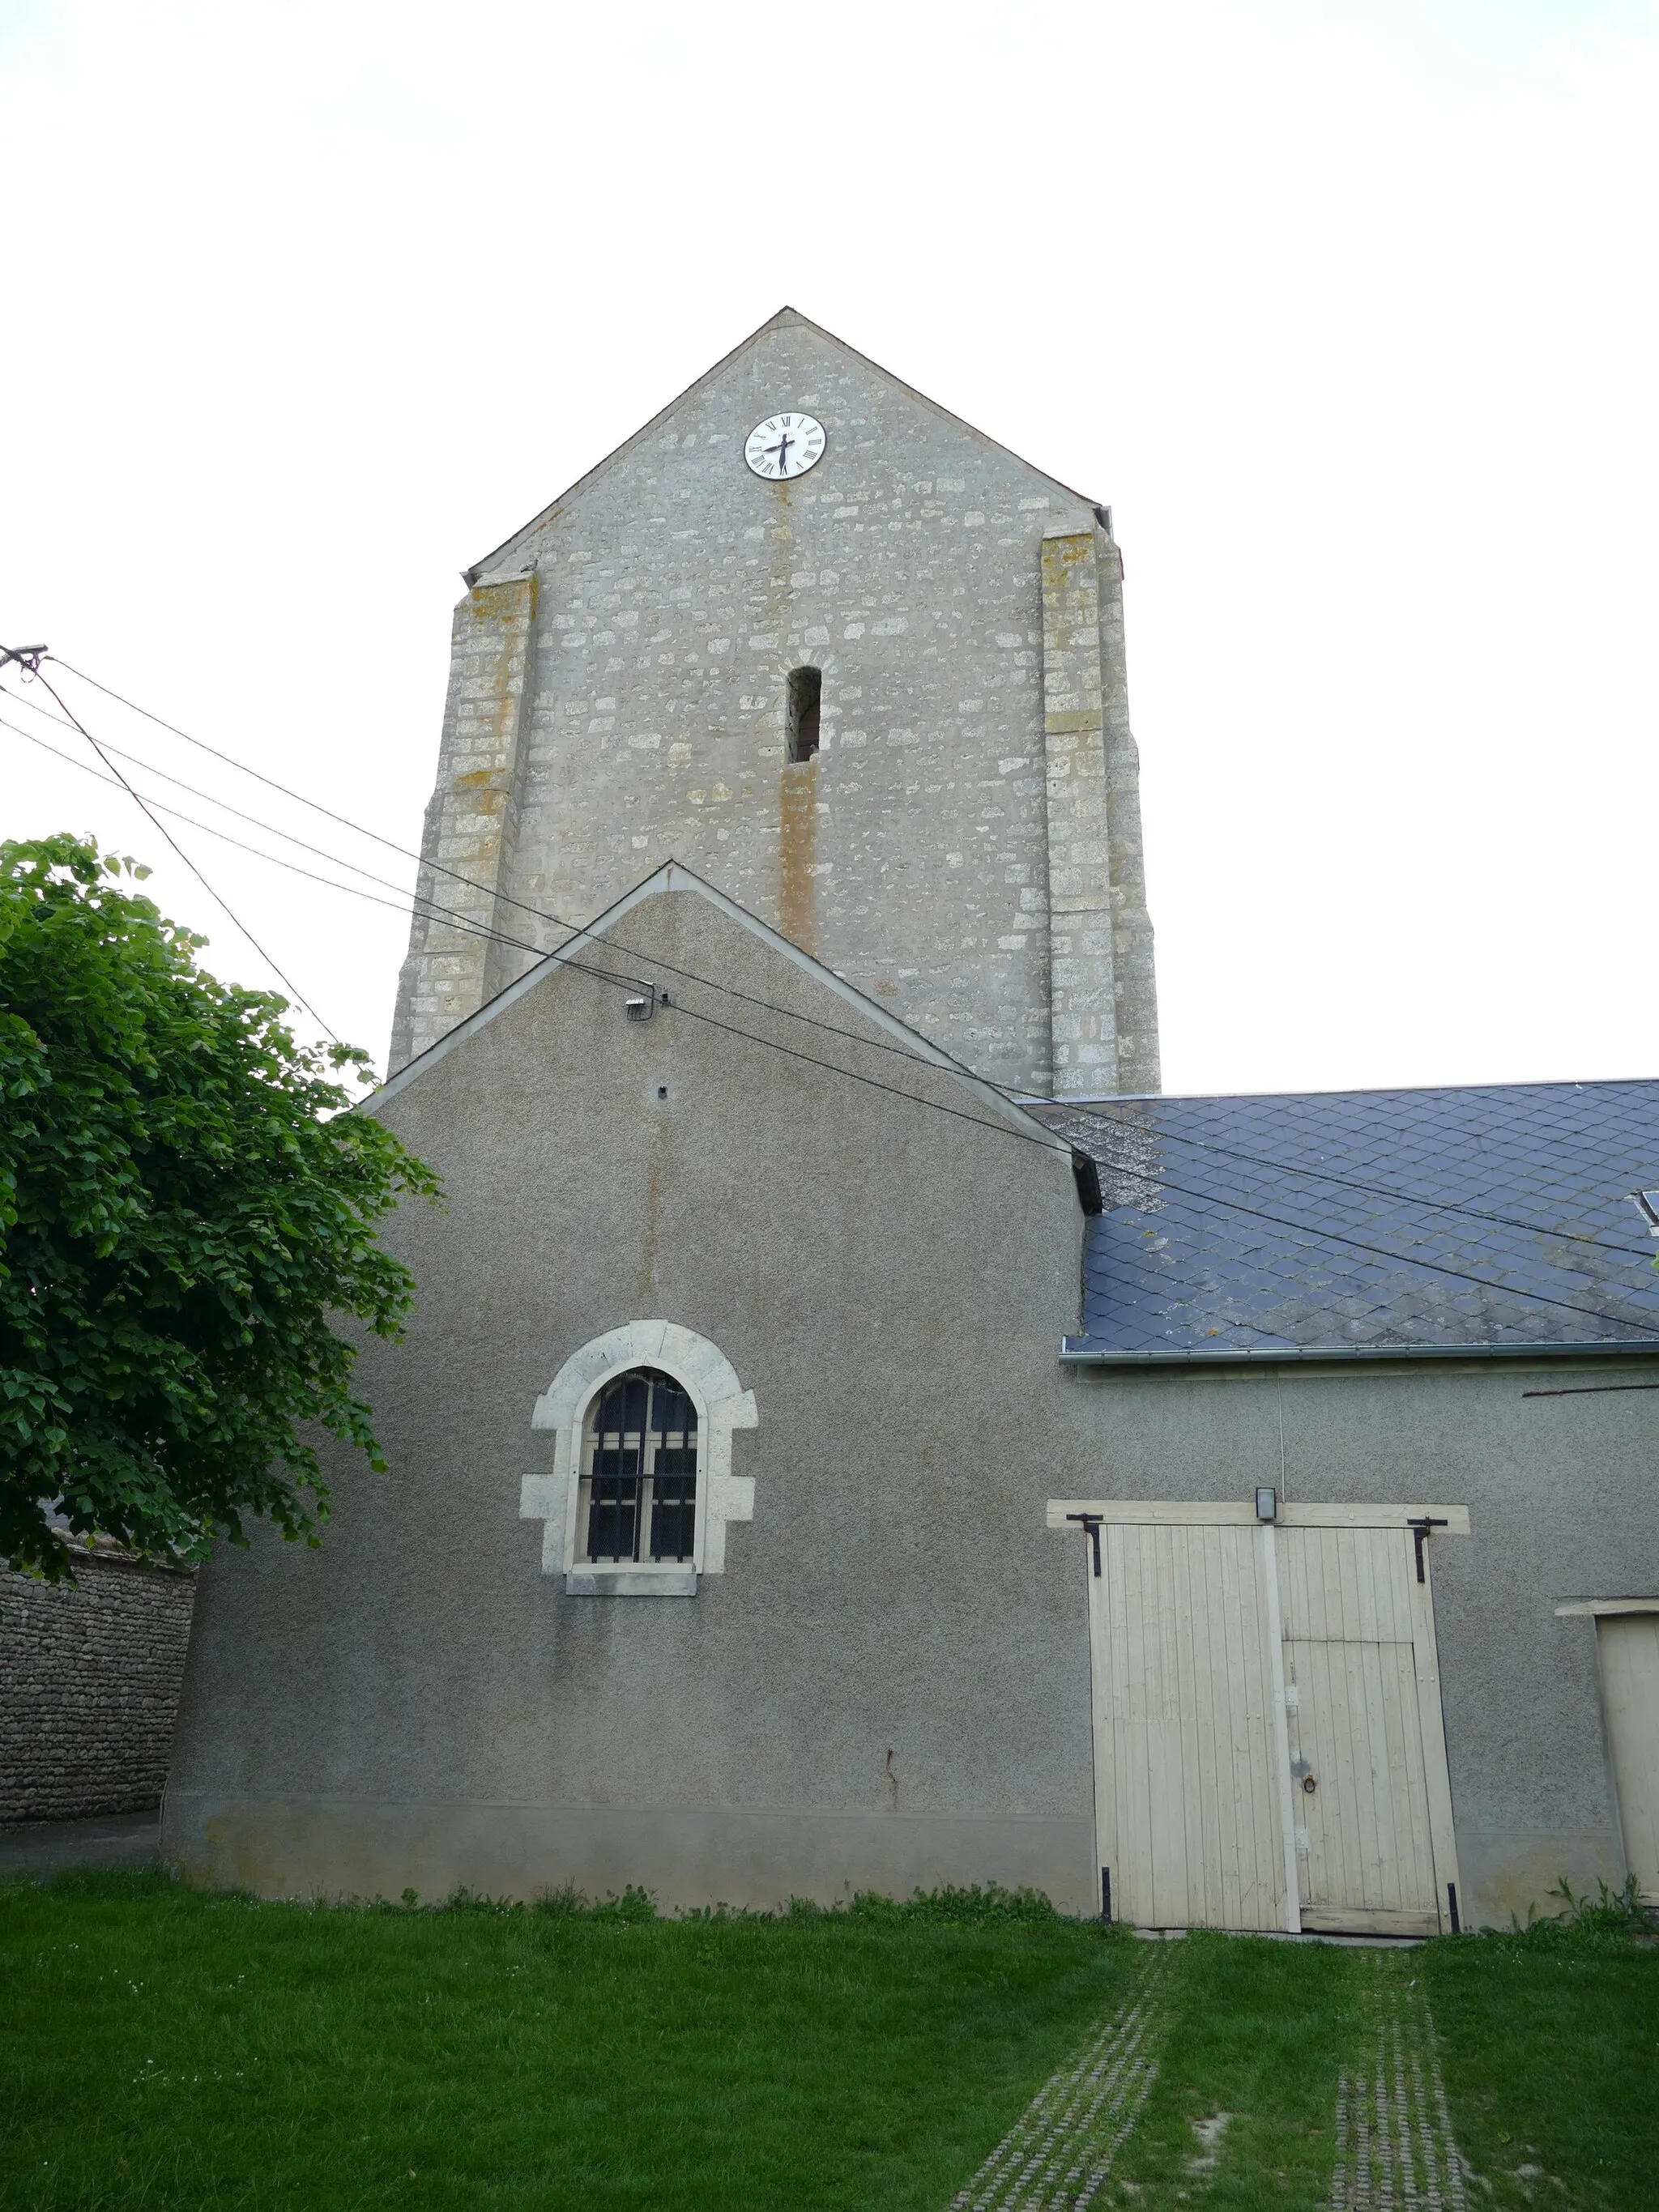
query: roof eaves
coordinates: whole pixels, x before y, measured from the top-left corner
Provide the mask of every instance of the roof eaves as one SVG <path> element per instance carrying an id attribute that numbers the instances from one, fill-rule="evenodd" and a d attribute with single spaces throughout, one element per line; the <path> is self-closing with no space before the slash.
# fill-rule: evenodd
<path id="1" fill-rule="evenodd" d="M 1515 1343 L 1422 1344 L 1167 1348 L 1164 1347 L 1129 1348 L 1097 1346 L 1085 1337 L 1062 1337 L 1060 1364 L 1080 1366 L 1221 1366 L 1254 1364 L 1457 1360 L 1465 1362 L 1516 1358 L 1549 1361 L 1616 1356 L 1659 1358 L 1659 1334 L 1652 1338 Z"/>

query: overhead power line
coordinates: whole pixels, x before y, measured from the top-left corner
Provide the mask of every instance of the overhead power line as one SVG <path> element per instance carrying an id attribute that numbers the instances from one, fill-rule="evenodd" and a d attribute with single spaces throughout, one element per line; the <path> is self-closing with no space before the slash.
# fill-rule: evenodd
<path id="1" fill-rule="evenodd" d="M 207 823 L 159 800 L 150 800 L 155 810 L 282 870 L 322 886 L 404 915 L 412 910 L 486 939 L 546 957 L 543 949 L 527 940 L 514 938 L 462 914 L 425 901 L 387 879 L 357 871 L 394 892 L 392 897 L 382 897 L 357 885 L 340 883 L 238 838 L 216 825 Z M 114 775 L 106 775 L 38 736 L 0 718 L 0 726 L 22 738 L 80 772 L 113 788 L 129 788 Z M 571 963 L 567 963 L 629 991 L 638 988 L 634 978 Z M 348 868 L 356 865 L 324 853 L 321 856 Z M 256 825 L 280 836 L 288 834 L 261 822 Z M 320 850 L 295 838 L 302 848 L 315 853 Z"/>
<path id="2" fill-rule="evenodd" d="M 420 860 L 422 856 L 373 830 L 354 822 L 186 732 L 72 666 L 58 656 L 52 655 L 55 663 L 106 696 L 188 744 L 271 789 L 404 857 Z M 444 868 L 439 872 L 448 874 L 455 872 Z"/>
<path id="3" fill-rule="evenodd" d="M 414 896 L 402 884 L 316 845 L 167 773 L 149 761 L 103 740 L 104 751 L 131 763 L 144 772 L 219 808 L 234 817 L 339 867 L 344 868 L 395 894 L 393 899 L 373 902 L 404 910 Z M 349 894 L 362 896 L 353 885 L 337 884 L 235 838 L 224 830 L 165 804 L 150 794 L 151 801 L 161 811 L 279 866 Z M 97 770 L 38 735 L 0 719 L 0 725 L 97 781 L 116 784 L 115 775 L 100 775 Z M 0 697 L 32 709 L 58 726 L 72 726 L 0 687 Z"/>
<path id="4" fill-rule="evenodd" d="M 1434 1212 L 1586 1244 L 1595 1249 L 1647 1260 L 1647 1249 L 1614 1244 L 1589 1234 L 1378 1185 L 1298 1162 L 1288 1162 L 1160 1127 L 1154 1133 L 1160 1140 Z M 594 937 L 593 928 L 495 890 L 442 863 L 413 851 L 287 787 L 182 729 L 60 659 L 58 664 L 107 696 L 227 765 L 354 832 L 458 883 L 568 933 L 567 940 Z M 860 1045 L 870 1046 L 920 1066 L 934 1065 L 922 1055 L 889 1040 L 868 1039 L 793 1008 L 785 1008 L 629 946 L 613 933 L 607 933 L 606 944 L 635 957 L 649 958 L 663 971 Z M 1038 1105 L 1072 1113 L 1105 1126 L 1137 1127 L 1123 1109 L 1114 1109 L 1102 1101 L 1083 1105 L 1062 1099 L 1037 1097 L 980 1075 L 975 1079 L 1018 1108 Z M 428 920 L 439 919 L 473 933 L 488 933 L 489 927 L 428 898 Z M 241 811 L 146 763 L 166 780 L 236 814 Z M 251 816 L 240 816 L 302 848 L 320 854 L 320 849 Z M 321 855 L 377 883 L 386 881 L 334 854 Z M 544 957 L 550 947 L 525 946 Z M 497 933 L 503 943 L 517 945 L 521 941 Z"/>
<path id="5" fill-rule="evenodd" d="M 41 684 L 131 799 L 283 986 L 335 1044 L 340 1039 L 216 890 L 149 805 L 105 752 L 95 737 L 76 719 L 40 669 L 44 648 L 24 663 L 30 678 Z"/>
<path id="6" fill-rule="evenodd" d="M 342 884 L 234 836 L 219 826 L 203 822 L 177 808 L 150 797 L 149 803 L 156 811 L 199 830 L 234 848 L 311 882 L 404 915 L 410 910 L 412 895 L 390 881 L 359 870 L 371 881 L 382 884 L 395 895 L 386 898 L 352 884 Z M 128 787 L 113 775 L 105 775 L 88 763 L 75 757 L 38 735 L 0 717 L 0 727 L 21 737 L 73 769 L 111 787 L 124 790 Z M 281 836 L 286 834 L 270 824 L 255 823 L 272 835 Z M 325 853 L 320 856 L 344 867 L 354 865 Z M 291 840 L 303 849 L 315 853 L 319 850 L 297 839 Z M 459 926 L 471 927 L 468 918 L 457 916 Z M 494 934 L 480 927 L 480 934 Z M 417 909 L 422 902 L 413 901 Z"/>
<path id="7" fill-rule="evenodd" d="M 1160 1173 L 1153 1176 L 1139 1164 L 1108 1158 L 1107 1164 L 1157 1181 L 1158 1188 L 1279 1226 L 1311 1243 L 1336 1243 L 1346 1249 L 1391 1261 L 1395 1264 L 1421 1269 L 1506 1297 L 1517 1297 L 1589 1318 L 1600 1318 L 1620 1327 L 1644 1328 L 1659 1336 L 1659 1328 L 1626 1316 L 1617 1316 L 1537 1291 L 1499 1283 L 1414 1255 L 1406 1254 L 1311 1224 L 1298 1222 L 1231 1198 L 1197 1190 L 1173 1181 Z M 742 1039 L 911 1103 L 924 1105 L 976 1126 L 1013 1135 L 1051 1151 L 1068 1154 L 1070 1146 L 1048 1144 L 1009 1125 L 993 1122 L 873 1078 L 726 1022 L 702 1011 L 687 1006 L 683 999 L 665 999 L 662 1002 L 671 1013 L 677 1012 Z M 239 848 L 305 878 L 383 906 L 392 907 L 396 902 L 380 898 L 351 885 L 333 884 L 275 855 L 264 854 L 204 824 L 197 824 Z M 539 948 L 463 916 L 451 916 L 438 909 L 435 918 L 451 920 L 471 933 L 519 950 L 538 953 Z M 560 954 L 561 965 L 627 991 L 637 988 L 635 978 L 617 975 Z M 832 1032 L 860 1044 L 870 1042 L 838 1029 Z M 0 724 L 40 744 L 45 742 L 6 723 Z M 96 771 L 72 761 L 69 763 L 96 776 Z M 918 1066 L 936 1066 L 910 1054 Z M 69 759 L 47 744 L 45 748 L 61 758 Z M 98 779 L 112 782 L 112 778 Z"/>
<path id="8" fill-rule="evenodd" d="M 1155 1123 L 1139 1122 L 1099 1100 L 1079 1105 L 1067 1100 L 1041 1098 L 1030 1103 L 1079 1115 L 1085 1119 L 1129 1130 L 1139 1129 L 1159 1142 L 1171 1142 L 1211 1154 L 1274 1170 L 1282 1174 L 1328 1184 L 1426 1210 L 1583 1244 L 1598 1251 L 1648 1261 L 1653 1256 L 1649 1249 L 1610 1243 L 1589 1233 L 1539 1223 L 1367 1182 L 1301 1163 L 1273 1158 L 1186 1134 Z M 1160 1170 L 1139 1169 L 1144 1180 L 1162 1181 Z"/>
<path id="9" fill-rule="evenodd" d="M 874 1089 L 996 1133 L 1009 1135 L 1067 1159 L 1072 1155 L 1069 1144 L 1019 1128 L 1012 1122 L 994 1121 L 822 1059 L 690 1007 L 664 994 L 659 1002 L 676 1012 Z M 274 866 L 340 892 L 402 912 L 412 907 L 418 911 L 423 902 L 414 895 L 403 892 L 398 899 L 385 899 L 354 885 L 337 883 L 270 853 L 155 801 L 158 811 L 167 813 Z M 461 928 L 468 933 L 544 958 L 552 957 L 536 945 L 492 928 L 470 917 L 434 907 L 429 917 Z M 635 975 L 596 968 L 560 951 L 561 965 L 628 993 L 637 990 L 641 984 Z M 0 725 L 97 780 L 131 792 L 131 787 L 116 775 L 102 776 L 85 763 L 76 761 L 38 737 L 0 719 Z M 917 1066 L 933 1067 L 936 1073 L 955 1073 L 955 1069 L 943 1069 L 915 1055 Z M 836 1031 L 858 1045 L 868 1042 L 851 1032 Z"/>
<path id="10" fill-rule="evenodd" d="M 1627 1315 L 1614 1315 L 1539 1291 L 1480 1277 L 1437 1261 L 1417 1257 L 1357 1238 L 1344 1231 L 1297 1222 L 1227 1196 L 1182 1186 L 1160 1175 L 1156 1178 L 1161 1188 L 1175 1191 L 1205 1204 L 1273 1224 L 1313 1243 L 1335 1243 L 1349 1250 L 1365 1253 L 1404 1266 L 1423 1269 L 1509 1297 L 1540 1303 L 1588 1318 L 1598 1318 L 1626 1328 L 1640 1328 L 1659 1343 L 1659 1322 L 1649 1322 Z"/>
<path id="11" fill-rule="evenodd" d="M 1512 1228 L 1536 1237 L 1559 1237 L 1605 1252 L 1619 1252 L 1628 1259 L 1648 1259 L 1648 1251 L 1628 1245 L 1617 1245 L 1578 1230 L 1570 1230 L 1539 1221 L 1525 1221 L 1514 1214 L 1503 1214 L 1472 1206 L 1461 1206 L 1443 1199 L 1433 1199 L 1410 1190 L 1396 1190 L 1382 1184 L 1360 1181 L 1357 1176 L 1336 1175 L 1327 1168 L 1315 1168 L 1304 1161 L 1287 1161 L 1243 1150 L 1237 1146 L 1226 1146 L 1202 1137 L 1191 1137 L 1182 1130 L 1173 1130 L 1166 1126 L 1154 1131 L 1161 1144 L 1178 1144 L 1195 1152 L 1212 1152 L 1223 1159 L 1240 1159 L 1260 1168 L 1269 1168 L 1280 1175 L 1295 1175 L 1347 1190 L 1358 1190 L 1370 1197 L 1378 1197 L 1442 1214 L 1452 1214 L 1469 1221 L 1484 1221 L 1501 1228 Z M 558 914 L 552 914 L 544 907 L 538 907 L 500 891 L 494 891 L 461 872 L 426 858 L 372 830 L 328 807 L 325 807 L 300 792 L 261 774 L 257 768 L 250 768 L 234 756 L 206 743 L 206 738 L 191 737 L 191 733 L 142 706 L 97 680 L 97 677 L 89 677 L 64 661 L 59 661 L 70 672 L 101 692 L 110 699 L 113 699 L 163 730 L 167 730 L 203 752 L 208 752 L 212 757 L 265 785 L 301 806 L 307 807 L 360 836 L 368 836 L 392 852 L 416 862 L 471 890 L 482 891 L 505 905 L 510 905 L 526 914 L 567 932 L 566 943 L 573 938 L 592 938 L 591 925 L 582 925 Z M 823 1022 L 814 1015 L 806 1015 L 793 1006 L 779 1006 L 727 984 L 724 984 L 705 975 L 698 975 L 689 969 L 679 969 L 655 956 L 649 956 L 666 973 L 674 973 L 690 982 L 698 982 L 712 991 L 716 991 L 773 1013 L 778 1013 L 787 1020 L 798 1022 L 857 1044 L 873 1044 L 876 1049 L 913 1062 L 920 1066 L 931 1066 L 931 1061 L 908 1048 L 889 1040 L 868 1040 L 831 1022 Z M 1145 1126 L 1134 1123 L 1124 1109 L 1112 1109 L 1102 1101 L 1091 1103 L 1073 1103 L 1070 1099 L 1054 1099 L 1050 1097 L 1036 1097 L 1006 1084 L 999 1084 L 989 1078 L 977 1078 L 980 1081 L 1014 1106 L 1041 1106 L 1077 1115 L 1103 1126 Z M 386 879 L 334 854 L 321 854 L 321 848 L 306 844 L 303 840 L 248 815 L 223 801 L 176 776 L 168 776 L 163 769 L 155 769 L 152 763 L 141 763 L 152 767 L 154 773 L 188 791 L 234 814 L 240 814 L 244 821 L 251 821 L 309 852 L 318 852 L 339 867 L 346 867 L 375 883 L 384 883 Z M 438 901 L 428 898 L 422 902 L 432 910 L 425 916 L 428 921 L 440 919 L 475 934 L 478 926 L 472 915 L 461 915 L 452 909 L 446 909 Z M 606 943 L 620 951 L 629 951 L 633 957 L 647 957 L 612 933 L 606 933 Z M 538 957 L 544 957 L 550 948 L 537 946 L 532 948 Z M 512 938 L 502 938 L 502 942 L 519 942 Z M 126 754 L 126 759 L 138 759 L 132 754 Z M 35 712 L 45 712 L 45 708 L 35 708 Z"/>
<path id="12" fill-rule="evenodd" d="M 1161 1188 L 1193 1199 L 1206 1205 L 1221 1206 L 1231 1212 L 1267 1222 L 1309 1241 L 1338 1243 L 1348 1249 L 1387 1260 L 1395 1264 L 1420 1269 L 1508 1297 L 1519 1297 L 1530 1302 L 1541 1304 L 1587 1318 L 1598 1318 L 1620 1328 L 1634 1328 L 1641 1329 L 1659 1340 L 1659 1324 L 1647 1322 L 1626 1315 L 1614 1315 L 1561 1298 L 1552 1297 L 1548 1294 L 1498 1282 L 1447 1266 L 1442 1262 L 1404 1253 L 1328 1229 L 1296 1221 L 1260 1207 L 1250 1206 L 1242 1200 L 1212 1192 L 1199 1190 L 1174 1181 L 1161 1170 L 1150 1172 L 1143 1163 L 1131 1159 L 1114 1158 L 1108 1155 L 1105 1164 L 1143 1179 L 1155 1181 Z M 1005 1132 L 1036 1144 L 1044 1149 L 1069 1153 L 1069 1146 L 1052 1144 L 1008 1124 L 985 1121 L 982 1117 L 969 1114 L 916 1093 L 904 1091 L 895 1085 L 882 1083 L 876 1079 L 781 1043 L 777 1039 L 763 1036 L 730 1024 L 720 1021 L 717 1018 L 689 1006 L 682 999 L 665 1002 L 672 1011 L 686 1014 L 690 1018 L 695 1019 L 766 1048 L 781 1052 L 792 1058 L 840 1075 L 892 1096 L 945 1113 L 956 1118 L 974 1122 L 978 1126 Z M 711 979 L 699 976 L 690 971 L 675 969 L 672 964 L 622 944 L 608 934 L 604 941 L 606 950 L 624 952 L 631 957 L 641 959 L 670 973 L 673 973 L 703 988 L 728 994 L 788 1018 L 805 1020 L 861 1047 L 874 1045 L 879 1049 L 897 1050 L 919 1066 L 935 1067 L 938 1064 L 924 1059 L 921 1054 L 902 1051 L 902 1048 L 894 1048 L 885 1042 L 863 1037 L 830 1024 L 813 1021 L 812 1018 L 798 1015 L 794 1010 L 775 1006 L 770 1002 L 759 1000 Z M 253 770 L 247 769 L 231 756 L 223 753 L 200 740 L 188 738 L 187 734 L 143 708 L 89 678 L 82 678 L 96 688 L 161 726 L 169 730 L 216 757 L 280 791 L 297 802 L 308 806 L 360 834 L 369 836 L 392 849 L 404 853 L 405 857 L 418 858 L 388 840 L 310 800 Z M 404 897 L 413 909 L 418 910 L 423 903 L 430 908 L 425 918 L 439 920 L 463 928 L 469 933 L 488 938 L 515 949 L 531 953 L 539 959 L 550 956 L 544 948 L 478 922 L 474 917 L 459 915 L 436 907 L 434 902 L 421 900 L 416 895 L 403 894 Z M 609 971 L 593 969 L 574 960 L 561 948 L 553 948 L 564 965 L 573 968 L 578 972 L 592 975 L 615 987 L 619 983 L 627 984 L 631 979 L 621 978 Z M 1123 1126 L 1115 1117 L 1109 1117 L 1094 1109 L 1072 1107 L 1068 1102 L 1061 1100 L 1029 1101 L 1025 1103 L 1042 1103 L 1071 1111 L 1085 1113 L 1089 1118 L 1109 1127 Z M 524 908 L 569 931 L 571 937 L 595 937 L 592 928 L 568 923 L 560 917 L 547 915 L 540 908 Z M 1416 1199 L 1407 1194 L 1379 1192 L 1376 1194 L 1394 1196 L 1407 1202 L 1425 1206 L 1430 1210 L 1451 1212 L 1461 1212 L 1468 1210 L 1438 1205 L 1436 1201 Z M 960 1071 L 1017 1106 L 1022 1103 L 1020 1094 L 1010 1092 L 1006 1087 L 972 1076 L 972 1071 L 963 1069 Z M 474 888 L 484 889 L 453 871 L 444 868 L 438 871 Z M 1515 1222 L 1510 1224 L 1528 1230 L 1535 1233 L 1571 1233 L 1540 1230 L 1538 1224 Z M 277 855 L 259 854 L 272 865 L 294 868 L 295 864 L 284 861 Z M 331 884 L 331 888 L 344 891 L 349 896 L 370 896 L 350 885 Z M 1286 1164 L 1265 1162 L 1261 1164 L 1277 1165 L 1282 1171 L 1318 1174 L 1316 1170 L 1292 1170 Z M 72 726 L 81 731 L 96 748 L 96 743 L 76 720 Z M 131 793 L 131 787 L 117 771 L 118 777 L 123 787 Z M 509 900 L 506 903 L 523 907 L 523 902 Z M 310 875 L 310 872 L 295 869 L 295 872 Z M 1596 1249 L 1620 1249 L 1597 1245 Z M 1204 1149 L 1225 1149 L 1205 1146 Z M 1340 1182 L 1344 1178 L 1322 1178 Z M 350 862 L 336 864 L 354 866 Z M 1170 1133 L 1157 1132 L 1160 1136 Z M 1646 1259 L 1647 1254 L 1644 1253 L 1638 1255 Z M 374 903 L 387 903 L 375 899 Z M 216 799 L 213 804 L 223 804 Z M 332 860 L 332 855 L 323 855 Z M 367 871 L 356 872 L 367 874 Z"/>

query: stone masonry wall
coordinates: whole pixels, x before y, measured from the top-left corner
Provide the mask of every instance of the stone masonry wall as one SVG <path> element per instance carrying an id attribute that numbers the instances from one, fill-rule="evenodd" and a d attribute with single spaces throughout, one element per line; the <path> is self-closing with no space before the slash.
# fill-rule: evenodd
<path id="1" fill-rule="evenodd" d="M 1148 910 L 1139 795 L 1139 753 L 1130 726 L 1124 623 L 1122 555 L 1107 532 L 1097 542 L 1111 891 L 1118 1092 L 1149 1095 L 1161 1091 L 1161 1060 L 1152 927 Z"/>
<path id="2" fill-rule="evenodd" d="M 547 951 L 675 857 L 993 1080 L 1043 1092 L 1054 1080 L 1043 599 L 1044 540 L 1068 535 L 1087 542 L 1096 638 L 1087 727 L 1070 747 L 1096 818 L 1068 846 L 1068 867 L 1091 846 L 1087 905 L 1066 950 L 1081 1030 L 1062 1061 L 1068 1091 L 1156 1088 L 1157 1049 L 1133 752 L 1122 679 L 1121 560 L 1093 506 L 787 310 L 477 569 L 457 617 L 450 696 L 425 842 L 420 896 L 456 914 L 416 919 L 401 982 L 390 1066 L 403 1066 L 534 961 L 465 929 L 482 918 L 477 896 L 433 863 L 492 890 L 494 928 Z M 825 458 L 793 483 L 763 483 L 744 467 L 743 441 L 754 423 L 785 406 L 812 412 L 827 426 Z M 793 766 L 784 758 L 787 680 L 803 664 L 822 670 L 821 751 Z M 1121 1066 L 1115 1024 L 1132 1040 Z"/>
<path id="3" fill-rule="evenodd" d="M 158 1806 L 165 1783 L 189 1639 L 196 1587 L 194 1572 L 152 1568 L 104 1551 L 76 1560 L 77 1584 L 45 1585 L 17 1572 L 0 1572 L 0 1829 L 29 1822 L 138 1812 Z"/>

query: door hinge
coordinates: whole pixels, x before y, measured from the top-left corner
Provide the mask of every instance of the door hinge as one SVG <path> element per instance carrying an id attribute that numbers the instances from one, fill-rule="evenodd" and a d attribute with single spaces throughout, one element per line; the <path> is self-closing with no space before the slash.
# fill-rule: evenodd
<path id="1" fill-rule="evenodd" d="M 1434 1528 L 1446 1528 L 1449 1524 L 1444 1517 L 1425 1516 L 1408 1520 L 1408 1524 L 1414 1533 L 1416 1578 L 1420 1584 L 1425 1581 L 1424 1543 Z"/>
<path id="2" fill-rule="evenodd" d="M 1100 1578 L 1102 1572 L 1100 1542 L 1101 1516 L 1086 1513 L 1073 1513 L 1065 1516 L 1067 1521 L 1082 1524 L 1092 1541 L 1092 1571 L 1095 1578 Z"/>

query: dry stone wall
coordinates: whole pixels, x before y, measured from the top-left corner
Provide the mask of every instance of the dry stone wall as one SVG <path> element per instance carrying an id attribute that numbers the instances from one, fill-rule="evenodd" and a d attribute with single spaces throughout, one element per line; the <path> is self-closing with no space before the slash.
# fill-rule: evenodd
<path id="1" fill-rule="evenodd" d="M 159 1805 L 165 1783 L 190 1633 L 195 1592 L 194 1572 L 154 1568 L 105 1549 L 76 1562 L 76 1584 L 44 1585 L 19 1572 L 0 1572 L 0 1829 L 32 1822 L 140 1812 Z"/>

